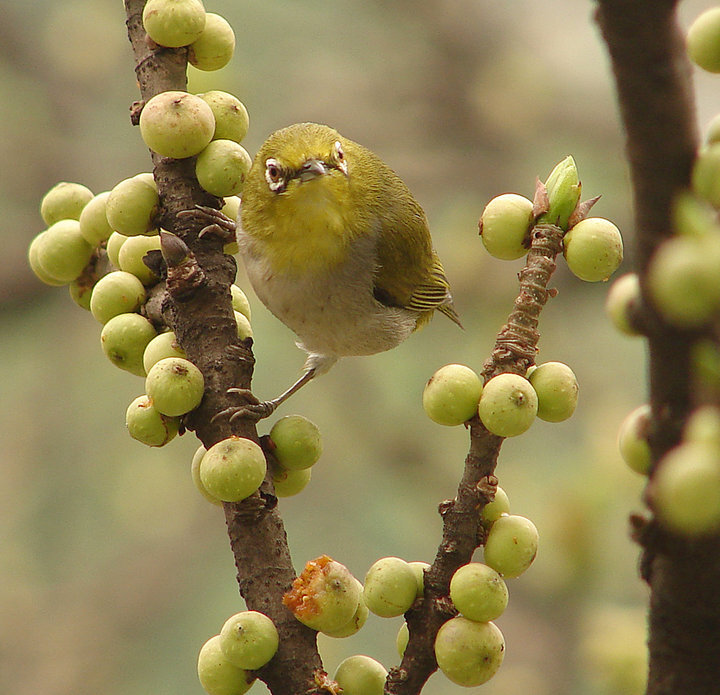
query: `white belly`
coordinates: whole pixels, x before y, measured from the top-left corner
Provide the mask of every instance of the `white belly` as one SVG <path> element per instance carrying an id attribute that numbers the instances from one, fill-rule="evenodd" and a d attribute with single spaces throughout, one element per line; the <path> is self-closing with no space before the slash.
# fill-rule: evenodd
<path id="1" fill-rule="evenodd" d="M 373 354 L 393 348 L 408 337 L 416 327 L 418 314 L 404 309 L 384 306 L 373 297 L 373 270 L 371 241 L 361 243 L 352 255 L 353 261 L 340 264 L 322 276 L 299 272 L 295 274 L 275 273 L 253 251 L 254 242 L 244 238 L 240 245 L 249 279 L 257 295 L 272 313 L 296 333 L 299 339 L 299 346 L 310 354 L 309 365 L 328 363 L 328 367 L 340 357 Z"/>

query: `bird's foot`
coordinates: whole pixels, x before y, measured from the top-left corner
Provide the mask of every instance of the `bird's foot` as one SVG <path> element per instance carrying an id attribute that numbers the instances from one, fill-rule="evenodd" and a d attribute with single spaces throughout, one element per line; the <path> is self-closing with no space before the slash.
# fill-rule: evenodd
<path id="1" fill-rule="evenodd" d="M 225 243 L 236 241 L 237 223 L 219 210 L 206 206 L 196 205 L 194 209 L 182 211 L 178 213 L 178 217 L 195 220 L 199 224 L 206 224 L 199 233 L 200 238 L 207 235 L 213 235 L 218 237 Z"/>
<path id="2" fill-rule="evenodd" d="M 246 402 L 241 405 L 228 407 L 217 413 L 212 419 L 213 422 L 222 417 L 228 416 L 231 423 L 238 418 L 246 418 L 256 421 L 266 418 L 274 412 L 279 404 L 277 401 L 261 401 L 248 389 L 234 387 L 227 390 L 227 393 L 239 394 Z"/>

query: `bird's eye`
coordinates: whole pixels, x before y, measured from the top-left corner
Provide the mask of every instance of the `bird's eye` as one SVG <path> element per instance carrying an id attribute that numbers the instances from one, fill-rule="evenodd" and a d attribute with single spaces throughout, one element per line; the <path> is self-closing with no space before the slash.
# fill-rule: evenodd
<path id="1" fill-rule="evenodd" d="M 340 142 L 336 141 L 334 144 L 335 156 L 337 163 L 337 168 L 341 171 L 347 176 L 348 174 L 348 167 L 346 159 Z"/>
<path id="2" fill-rule="evenodd" d="M 270 158 L 266 160 L 266 180 L 271 190 L 276 191 L 280 190 L 284 185 L 284 177 L 282 168 L 275 159 Z"/>

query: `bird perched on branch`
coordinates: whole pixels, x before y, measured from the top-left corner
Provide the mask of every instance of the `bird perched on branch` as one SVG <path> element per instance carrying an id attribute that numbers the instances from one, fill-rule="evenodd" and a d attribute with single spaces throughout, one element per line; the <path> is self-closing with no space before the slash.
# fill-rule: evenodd
<path id="1" fill-rule="evenodd" d="M 298 346 L 308 353 L 303 376 L 288 390 L 272 401 L 249 403 L 234 410 L 233 416 L 246 415 L 265 417 L 312 378 L 327 371 L 340 357 L 375 354 L 395 347 L 439 311 L 461 326 L 442 265 L 433 249 L 426 216 L 402 180 L 372 152 L 325 125 L 302 122 L 274 132 L 260 148 L 244 185 L 238 239 L 241 254 L 253 289 L 270 311 L 299 336 Z"/>

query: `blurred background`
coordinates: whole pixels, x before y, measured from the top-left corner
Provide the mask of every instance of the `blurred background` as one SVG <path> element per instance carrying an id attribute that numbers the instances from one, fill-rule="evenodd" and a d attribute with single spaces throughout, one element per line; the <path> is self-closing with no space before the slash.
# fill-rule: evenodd
<path id="1" fill-rule="evenodd" d="M 603 194 L 593 213 L 614 220 L 625 234 L 626 260 L 618 275 L 633 268 L 632 201 L 610 73 L 589 1 L 394 0 L 267 0 L 257 3 L 216 0 L 205 7 L 228 18 L 238 36 L 235 58 L 223 71 L 191 74 L 190 92 L 222 89 L 236 94 L 250 111 L 251 127 L 244 146 L 252 153 L 275 128 L 306 119 L 325 122 L 375 151 L 402 176 L 425 208 L 466 329 L 462 333 L 441 316 L 390 354 L 346 360 L 284 405 L 280 414 L 302 413 L 321 427 L 325 450 L 304 493 L 280 502 L 297 570 L 323 552 L 344 563 L 361 579 L 372 562 L 385 555 L 432 562 L 441 536 L 438 502 L 454 496 L 469 441 L 465 430 L 433 425 L 422 412 L 421 395 L 425 380 L 441 365 L 458 361 L 480 371 L 514 299 L 520 261 L 502 262 L 487 256 L 477 234 L 477 221 L 488 199 L 509 190 L 532 197 L 536 175 L 542 178 L 568 153 L 576 157 L 586 197 Z M 27 269 L 27 244 L 43 227 L 38 203 L 57 180 L 82 182 L 97 193 L 151 166 L 147 150 L 129 120 L 129 106 L 138 96 L 120 0 L 3 2 L 0 26 L 0 194 L 4 246 L 0 261 L 0 691 L 17 695 L 73 695 L 200 694 L 195 669 L 197 651 L 231 614 L 243 609 L 221 511 L 199 496 L 190 479 L 190 459 L 198 443 L 190 432 L 159 451 L 136 443 L 125 432 L 124 409 L 143 389 L 143 381 L 110 365 L 99 347 L 100 324 L 70 301 L 66 288 L 44 287 Z M 642 480 L 623 466 L 615 447 L 616 429 L 626 413 L 645 399 L 643 343 L 616 334 L 602 312 L 607 285 L 581 283 L 560 262 L 554 283 L 560 292 L 542 315 L 539 361 L 562 360 L 576 370 L 581 400 L 572 420 L 554 425 L 538 421 L 527 434 L 504 445 L 497 472 L 514 512 L 532 518 L 542 535 L 538 560 L 524 576 L 509 581 L 510 606 L 497 622 L 507 639 L 506 661 L 495 678 L 478 690 L 490 695 L 642 692 L 646 590 L 637 577 L 638 550 L 628 538 L 627 514 L 641 509 Z M 276 395 L 299 374 L 303 359 L 292 334 L 256 301 L 240 269 L 238 280 L 252 301 L 257 363 L 253 389 L 262 399 Z M 346 641 L 320 637 L 320 649 L 330 674 L 345 656 L 365 652 L 390 667 L 398 662 L 394 639 L 402 620 L 371 617 L 362 632 Z M 697 74 L 698 124 L 702 128 L 720 107 L 720 79 Z M 436 673 L 425 688 L 428 695 L 464 692 Z M 683 2 L 684 26 L 711 2 Z"/>

